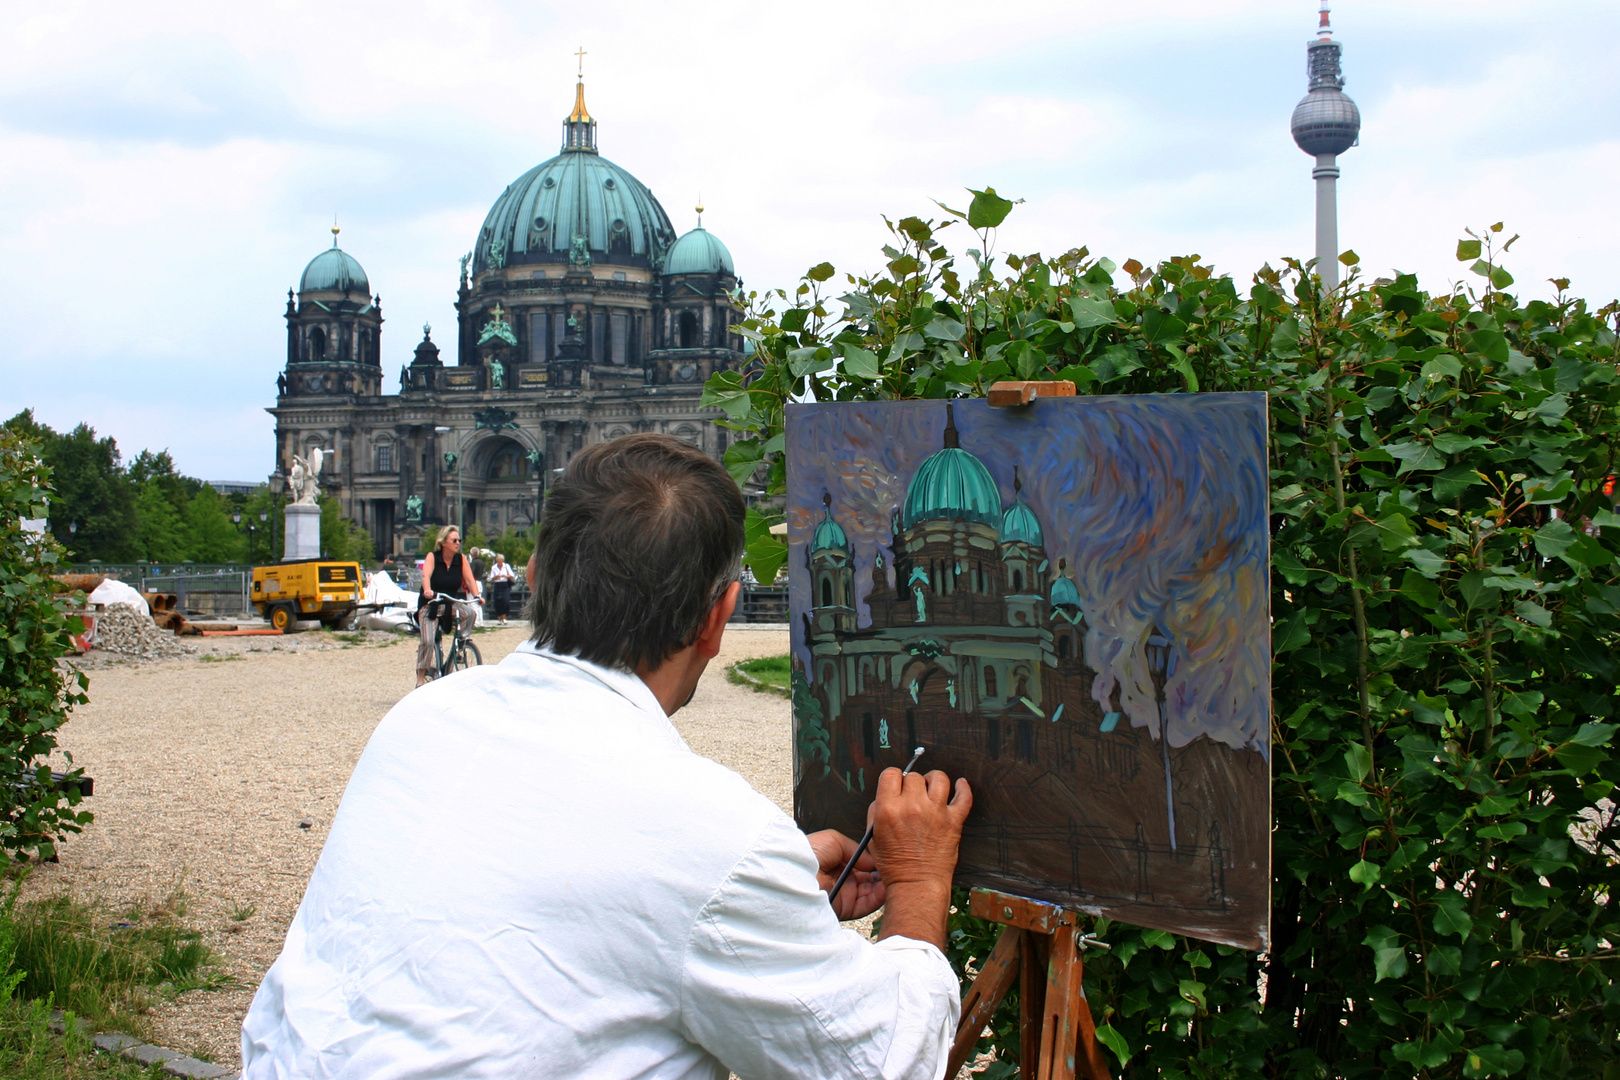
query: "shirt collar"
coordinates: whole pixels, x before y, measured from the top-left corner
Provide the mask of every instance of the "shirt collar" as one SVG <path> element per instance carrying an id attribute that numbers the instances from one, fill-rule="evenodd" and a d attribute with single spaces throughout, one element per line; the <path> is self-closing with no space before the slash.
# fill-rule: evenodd
<path id="1" fill-rule="evenodd" d="M 638 708 L 653 715 L 675 732 L 661 704 L 648 686 L 633 672 L 625 668 L 609 668 L 583 659 L 576 655 L 557 653 L 547 647 L 537 645 L 533 640 L 527 640 L 513 651 L 573 667 L 621 696 Z"/>

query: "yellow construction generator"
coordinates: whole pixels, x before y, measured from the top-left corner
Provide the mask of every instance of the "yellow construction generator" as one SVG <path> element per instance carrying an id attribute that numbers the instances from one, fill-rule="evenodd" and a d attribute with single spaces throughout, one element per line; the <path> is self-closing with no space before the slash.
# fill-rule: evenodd
<path id="1" fill-rule="evenodd" d="M 355 613 L 361 601 L 363 586 L 359 564 L 355 562 L 310 559 L 255 567 L 253 571 L 251 602 L 275 629 L 291 633 L 299 620 L 318 620 L 329 629 L 339 626 Z"/>

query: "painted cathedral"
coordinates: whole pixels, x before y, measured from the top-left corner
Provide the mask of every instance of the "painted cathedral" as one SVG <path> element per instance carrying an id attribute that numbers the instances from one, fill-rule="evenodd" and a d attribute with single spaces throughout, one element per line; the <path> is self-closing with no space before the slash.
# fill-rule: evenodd
<path id="1" fill-rule="evenodd" d="M 1264 758 L 1202 738 L 1180 748 L 1167 747 L 1154 729 L 1131 725 L 1117 700 L 1096 701 L 1085 651 L 1087 628 L 1080 588 L 1063 558 L 1051 559 L 1041 519 L 1023 497 L 1016 469 L 1010 503 L 980 459 L 962 447 L 949 403 L 941 447 L 918 466 L 889 522 L 890 542 L 872 553 L 866 581 L 856 579 L 855 552 L 829 493 L 802 559 L 809 578 L 809 604 L 800 627 L 808 655 L 795 651 L 795 817 L 805 829 L 831 827 L 858 836 L 882 769 L 904 766 L 918 745 L 927 748 L 918 768 L 967 777 L 976 795 L 959 852 L 958 879 L 1129 921 L 1254 946 L 1234 929 L 1265 903 L 1228 878 L 1228 869 L 1254 860 L 1269 842 L 1263 823 L 1241 806 L 1243 792 L 1268 775 Z M 857 591 L 870 613 L 860 626 Z"/>
<path id="2" fill-rule="evenodd" d="M 456 305 L 458 316 L 448 359 L 426 325 L 411 362 L 398 372 L 398 393 L 387 393 L 380 359 L 381 303 L 360 263 L 336 244 L 310 261 L 286 304 L 287 353 L 274 408 L 277 466 L 320 445 L 328 454 L 322 491 L 339 499 L 345 516 L 368 528 L 382 554 L 417 550 L 424 524 L 475 520 L 490 534 L 534 524 L 548 478 L 585 445 L 633 432 L 665 432 L 720 457 L 726 434 L 699 404 L 703 383 L 713 371 L 743 363 L 743 340 L 730 332 L 732 297 L 740 285 L 728 248 L 700 224 L 678 237 L 668 215 L 646 185 L 597 151 L 597 124 L 587 111 L 581 79 L 558 154 L 520 176 L 497 198 L 461 268 Z"/>

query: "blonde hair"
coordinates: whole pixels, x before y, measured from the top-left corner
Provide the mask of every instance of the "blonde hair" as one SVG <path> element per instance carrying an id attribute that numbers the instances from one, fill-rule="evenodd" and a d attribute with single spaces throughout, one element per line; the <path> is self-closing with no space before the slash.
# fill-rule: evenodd
<path id="1" fill-rule="evenodd" d="M 459 528 L 453 524 L 447 524 L 437 531 L 430 549 L 432 553 L 437 554 L 449 539 L 452 533 L 460 533 Z"/>

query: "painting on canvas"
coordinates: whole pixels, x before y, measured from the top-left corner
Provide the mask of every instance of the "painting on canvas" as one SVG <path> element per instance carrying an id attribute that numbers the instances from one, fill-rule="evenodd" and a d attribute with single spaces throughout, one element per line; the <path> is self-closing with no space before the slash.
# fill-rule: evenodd
<path id="1" fill-rule="evenodd" d="M 795 742 L 795 812 L 801 826 L 861 834 L 878 773 L 926 747 L 920 767 L 967 777 L 976 796 L 961 848 L 957 881 L 1054 902 L 1134 924 L 1259 950 L 1267 945 L 1270 869 L 1268 498 L 1264 393 L 1038 399 L 1026 409 L 994 409 L 982 400 L 789 405 L 787 424 L 789 562 Z"/>

